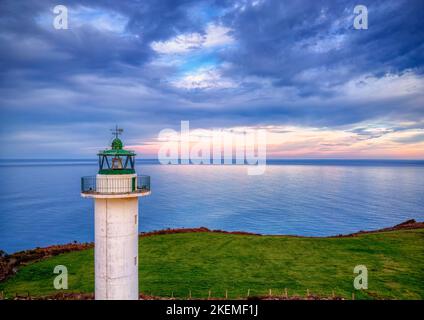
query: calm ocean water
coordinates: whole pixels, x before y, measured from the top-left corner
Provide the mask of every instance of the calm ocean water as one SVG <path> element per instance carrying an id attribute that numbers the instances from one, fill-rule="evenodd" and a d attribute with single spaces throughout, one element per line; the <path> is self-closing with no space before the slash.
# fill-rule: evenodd
<path id="1" fill-rule="evenodd" d="M 264 175 L 248 176 L 246 166 L 164 166 L 147 161 L 137 163 L 137 173 L 151 175 L 152 196 L 141 198 L 140 213 L 140 231 L 148 231 L 166 228 L 191 227 L 205 226 L 212 229 L 237 230 L 267 234 L 281 234 L 323 236 L 380 228 L 394 225 L 408 219 L 424 220 L 424 161 L 271 161 Z M 97 162 L 86 160 L 60 161 L 22 160 L 18 161 L 2 160 L 0 164 L 0 249 L 10 252 L 36 247 L 73 241 L 93 241 L 93 200 L 80 198 L 80 176 L 96 174 Z"/>

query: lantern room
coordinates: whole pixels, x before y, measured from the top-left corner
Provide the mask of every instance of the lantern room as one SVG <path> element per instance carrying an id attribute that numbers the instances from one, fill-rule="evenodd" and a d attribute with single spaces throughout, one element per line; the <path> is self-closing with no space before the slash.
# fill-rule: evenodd
<path id="1" fill-rule="evenodd" d="M 112 142 L 111 149 L 107 149 L 99 152 L 98 154 L 99 158 L 99 169 L 98 174 L 105 174 L 109 175 L 114 174 L 135 174 L 135 156 L 136 154 L 132 151 L 124 149 L 122 141 L 118 137 L 119 134 L 122 133 L 122 129 L 115 128 L 114 133 L 115 137 Z"/>

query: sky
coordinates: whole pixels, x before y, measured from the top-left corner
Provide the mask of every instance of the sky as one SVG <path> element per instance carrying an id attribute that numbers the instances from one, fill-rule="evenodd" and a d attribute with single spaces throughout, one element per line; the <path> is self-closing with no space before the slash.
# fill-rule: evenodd
<path id="1" fill-rule="evenodd" d="M 162 129 L 180 130 L 181 121 L 190 121 L 190 129 L 208 135 L 213 130 L 241 131 L 267 130 L 267 158 L 424 159 L 424 0 L 392 1 L 327 1 L 295 0 L 291 1 L 247 0 L 237 1 L 161 0 L 37 1 L 1 0 L 0 5 L 0 107 L 2 123 L 0 127 L 1 158 L 91 158 L 111 141 L 110 129 L 117 124 L 124 129 L 123 142 L 142 158 L 155 158 L 162 142 L 158 137 Z M 354 29 L 354 7 L 360 3 L 368 8 L 368 30 Z M 56 29 L 53 24 L 56 15 L 52 9 L 59 4 L 68 8 L 68 29 Z"/>

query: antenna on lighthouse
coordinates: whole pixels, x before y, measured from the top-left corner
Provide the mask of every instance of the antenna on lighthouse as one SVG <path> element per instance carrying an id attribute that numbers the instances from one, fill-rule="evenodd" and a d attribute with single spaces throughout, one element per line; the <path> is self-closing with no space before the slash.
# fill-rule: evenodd
<path id="1" fill-rule="evenodd" d="M 118 135 L 122 134 L 123 130 L 122 128 L 118 128 L 118 125 L 115 125 L 117 126 L 113 129 L 109 129 L 111 130 L 113 135 L 115 135 L 115 138 L 118 138 Z"/>

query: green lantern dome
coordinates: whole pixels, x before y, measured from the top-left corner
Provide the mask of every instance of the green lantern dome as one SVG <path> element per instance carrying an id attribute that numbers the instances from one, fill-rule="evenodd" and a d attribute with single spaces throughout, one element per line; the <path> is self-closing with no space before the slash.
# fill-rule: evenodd
<path id="1" fill-rule="evenodd" d="M 117 136 L 122 133 L 123 129 L 116 128 L 113 132 L 115 136 L 111 144 L 111 148 L 109 149 L 103 150 L 98 153 L 99 159 L 99 174 L 134 174 L 135 172 L 134 165 L 135 167 L 135 155 L 134 151 L 123 149 L 123 142 Z"/>
<path id="2" fill-rule="evenodd" d="M 115 138 L 112 142 L 112 145 L 111 146 L 113 150 L 121 150 L 123 148 L 123 144 L 121 140 L 119 138 Z"/>

